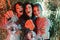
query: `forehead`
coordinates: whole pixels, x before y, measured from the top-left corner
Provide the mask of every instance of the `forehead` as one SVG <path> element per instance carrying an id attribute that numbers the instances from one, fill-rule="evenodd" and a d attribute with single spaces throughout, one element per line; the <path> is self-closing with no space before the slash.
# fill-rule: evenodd
<path id="1" fill-rule="evenodd" d="M 38 6 L 33 6 L 34 9 L 35 7 L 38 8 L 40 7 Z"/>
<path id="2" fill-rule="evenodd" d="M 38 6 L 34 6 L 33 9 L 36 10 L 40 8 Z"/>
<path id="3" fill-rule="evenodd" d="M 31 4 L 27 4 L 26 7 L 32 7 L 32 5 Z"/>
<path id="4" fill-rule="evenodd" d="M 22 5 L 16 4 L 16 7 L 22 7 Z"/>

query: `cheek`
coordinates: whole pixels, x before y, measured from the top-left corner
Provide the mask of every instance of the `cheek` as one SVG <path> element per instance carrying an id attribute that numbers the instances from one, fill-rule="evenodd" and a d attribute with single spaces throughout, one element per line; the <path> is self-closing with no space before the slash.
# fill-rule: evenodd
<path id="1" fill-rule="evenodd" d="M 35 16 L 36 13 L 36 10 L 33 10 Z"/>
<path id="2" fill-rule="evenodd" d="M 28 9 L 31 11 L 32 11 L 32 8 Z"/>
<path id="3" fill-rule="evenodd" d="M 17 14 L 19 11 L 19 9 L 16 9 Z"/>
<path id="4" fill-rule="evenodd" d="M 32 15 L 32 10 L 30 10 L 30 11 Z"/>
<path id="5" fill-rule="evenodd" d="M 30 12 L 32 12 L 32 8 L 28 10 L 30 10 Z"/>
<path id="6" fill-rule="evenodd" d="M 33 14 L 37 15 L 40 15 L 40 11 L 37 11 Z"/>
<path id="7" fill-rule="evenodd" d="M 38 11 L 38 14 L 40 14 L 40 11 Z"/>
<path id="8" fill-rule="evenodd" d="M 34 12 L 34 16 L 36 13 L 37 12 Z"/>

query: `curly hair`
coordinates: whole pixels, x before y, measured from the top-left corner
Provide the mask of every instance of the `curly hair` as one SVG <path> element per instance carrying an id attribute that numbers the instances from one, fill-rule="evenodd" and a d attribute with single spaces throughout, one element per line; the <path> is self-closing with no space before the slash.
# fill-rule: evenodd
<path id="1" fill-rule="evenodd" d="M 14 12 L 16 12 L 16 5 L 18 4 L 23 7 L 23 3 L 21 2 L 17 2 L 14 6 Z"/>

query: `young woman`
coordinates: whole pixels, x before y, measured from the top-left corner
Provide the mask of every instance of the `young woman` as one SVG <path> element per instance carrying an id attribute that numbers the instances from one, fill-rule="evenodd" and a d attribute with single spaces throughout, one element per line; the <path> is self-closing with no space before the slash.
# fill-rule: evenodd
<path id="1" fill-rule="evenodd" d="M 32 10 L 33 7 L 33 4 L 29 2 L 25 2 L 24 5 L 24 22 L 25 20 L 24 26 L 24 30 L 25 28 L 24 32 L 28 31 L 26 30 L 28 29 L 32 31 L 33 31 L 34 27 L 35 27 L 33 22 L 32 19 L 33 8 Z M 31 37 L 30 33 L 27 33 L 27 36 L 29 34 L 30 35 L 29 39 Z M 25 35 L 26 35 L 26 34 L 25 33 Z M 28 39 L 28 38 L 27 37 L 27 39 Z"/>
<path id="2" fill-rule="evenodd" d="M 24 22 L 24 18 L 23 14 L 24 10 L 23 11 L 24 7 L 23 9 L 23 3 L 21 2 L 17 2 L 14 6 L 14 12 L 16 13 L 14 13 L 16 17 L 17 15 L 18 19 L 16 23 L 17 25 L 21 24 L 19 25 L 23 27 Z M 21 27 L 20 28 L 21 30 Z"/>
<path id="3" fill-rule="evenodd" d="M 40 15 L 42 12 L 42 8 L 40 4 L 34 4 L 33 7 L 33 17 L 32 15 L 33 21 L 38 17 L 40 17 Z"/>
<path id="4" fill-rule="evenodd" d="M 15 23 L 17 24 L 19 29 L 22 31 L 23 31 L 23 28 L 24 24 L 23 26 L 24 22 L 24 18 L 23 14 L 24 10 L 22 9 L 24 9 L 23 4 L 22 2 L 17 2 L 14 6 L 15 16 L 19 17 L 18 18 L 17 22 Z M 19 39 L 23 40 L 24 39 L 23 36 L 23 32 L 21 36 L 20 34 L 21 38 Z"/>
<path id="5" fill-rule="evenodd" d="M 27 27 L 26 24 L 27 26 L 27 21 L 28 23 L 30 20 L 31 25 L 28 24 L 30 26 L 32 25 L 34 25 L 32 19 L 32 15 L 33 11 L 32 7 L 33 9 L 33 4 L 29 2 L 25 2 L 24 7 L 25 7 L 24 10 L 25 22 L 25 27 Z M 33 29 L 35 27 L 33 26 L 32 28 Z M 31 29 L 31 28 L 30 28 L 30 29 Z"/>
<path id="6" fill-rule="evenodd" d="M 36 30 L 35 28 L 37 35 L 40 35 L 43 39 L 48 40 L 49 40 L 49 33 L 50 23 L 49 19 L 45 18 L 46 17 L 41 17 L 40 15 L 42 12 L 40 8 L 41 8 L 41 5 L 37 3 L 38 4 L 34 4 L 33 9 L 34 14 L 35 18 L 34 20 L 33 20 L 36 26 Z"/>
<path id="7" fill-rule="evenodd" d="M 14 12 L 16 12 L 15 14 L 19 19 L 23 14 L 23 3 L 21 2 L 17 2 L 14 6 Z"/>
<path id="8" fill-rule="evenodd" d="M 24 11 L 25 17 L 28 17 L 25 19 L 31 19 L 32 17 L 33 10 L 32 7 L 33 9 L 33 4 L 29 2 L 25 2 L 24 5 Z"/>

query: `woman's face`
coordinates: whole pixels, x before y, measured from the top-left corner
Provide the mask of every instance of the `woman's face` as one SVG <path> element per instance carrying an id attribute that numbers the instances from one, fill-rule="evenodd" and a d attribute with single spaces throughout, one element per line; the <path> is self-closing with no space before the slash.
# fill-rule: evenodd
<path id="1" fill-rule="evenodd" d="M 27 4 L 25 10 L 25 11 L 28 17 L 29 15 L 29 17 L 32 16 L 32 6 L 29 4 Z"/>
<path id="2" fill-rule="evenodd" d="M 34 8 L 33 6 L 33 11 L 35 16 L 39 17 L 40 15 L 40 11 L 39 7 L 35 6 Z"/>
<path id="3" fill-rule="evenodd" d="M 16 10 L 17 14 L 16 14 L 19 18 L 23 13 L 23 7 L 18 4 L 16 4 Z"/>

